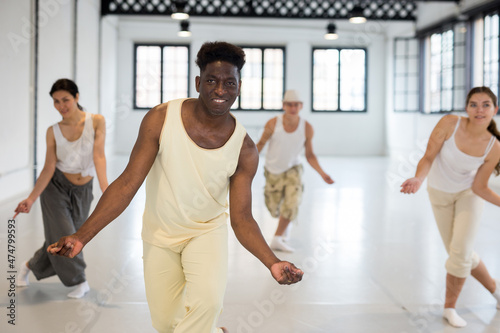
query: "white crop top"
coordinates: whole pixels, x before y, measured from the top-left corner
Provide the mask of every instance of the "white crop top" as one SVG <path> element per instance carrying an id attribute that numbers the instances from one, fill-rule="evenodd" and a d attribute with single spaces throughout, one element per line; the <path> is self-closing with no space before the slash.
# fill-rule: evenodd
<path id="1" fill-rule="evenodd" d="M 459 118 L 453 133 L 450 138 L 445 141 L 440 151 L 437 155 L 432 165 L 428 175 L 428 186 L 444 192 L 455 193 L 471 188 L 476 174 L 479 167 L 483 164 L 497 137 L 492 136 L 486 148 L 483 156 L 479 157 L 469 155 L 461 151 L 457 146 L 455 140 L 455 135 L 460 123 L 461 118 Z"/>
<path id="2" fill-rule="evenodd" d="M 306 139 L 305 132 L 305 119 L 300 118 L 297 128 L 294 132 L 290 133 L 286 132 L 283 126 L 283 116 L 282 114 L 277 117 L 274 131 L 269 141 L 269 145 L 266 154 L 265 165 L 265 169 L 272 174 L 280 174 L 301 163 L 301 157 L 300 155 L 304 149 Z"/>
<path id="3" fill-rule="evenodd" d="M 56 153 L 57 157 L 56 168 L 65 173 L 74 174 L 81 173 L 82 177 L 91 176 L 95 176 L 95 170 L 93 158 L 93 153 L 95 133 L 93 126 L 93 121 L 90 113 L 86 113 L 84 128 L 81 137 L 74 141 L 69 141 L 63 136 L 58 123 L 52 125 L 56 143 Z"/>

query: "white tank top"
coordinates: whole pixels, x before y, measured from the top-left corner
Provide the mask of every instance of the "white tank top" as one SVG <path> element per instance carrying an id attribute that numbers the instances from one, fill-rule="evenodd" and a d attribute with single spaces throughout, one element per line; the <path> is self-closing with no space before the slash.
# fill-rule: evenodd
<path id="1" fill-rule="evenodd" d="M 483 164 L 486 157 L 490 151 L 496 139 L 493 134 L 486 148 L 483 156 L 479 157 L 469 155 L 459 150 L 455 141 L 455 135 L 460 123 L 461 118 L 459 118 L 453 133 L 450 138 L 445 141 L 440 151 L 437 155 L 431 167 L 428 177 L 428 186 L 444 192 L 455 193 L 471 188 L 476 174 L 479 167 Z"/>
<path id="2" fill-rule="evenodd" d="M 283 116 L 282 114 L 277 117 L 274 131 L 269 141 L 269 145 L 266 154 L 265 165 L 265 169 L 272 174 L 279 174 L 284 172 L 297 165 L 301 164 L 301 154 L 304 149 L 306 139 L 305 132 L 305 119 L 301 118 L 299 119 L 299 123 L 296 130 L 291 133 L 286 132 L 283 126 Z"/>
<path id="3" fill-rule="evenodd" d="M 58 123 L 57 123 L 52 126 L 56 143 L 56 153 L 57 157 L 56 168 L 65 173 L 74 174 L 81 173 L 82 177 L 91 176 L 95 176 L 95 169 L 93 159 L 93 151 L 95 135 L 92 118 L 90 113 L 85 113 L 85 120 L 84 129 L 80 137 L 74 141 L 69 141 L 63 136 Z"/>

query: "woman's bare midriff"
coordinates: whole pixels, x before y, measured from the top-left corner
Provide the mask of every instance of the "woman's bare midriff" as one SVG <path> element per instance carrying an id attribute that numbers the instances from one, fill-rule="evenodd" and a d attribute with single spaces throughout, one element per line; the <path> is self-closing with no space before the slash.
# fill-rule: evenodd
<path id="1" fill-rule="evenodd" d="M 75 174 L 63 173 L 64 175 L 72 184 L 77 185 L 83 185 L 87 183 L 92 180 L 93 177 L 91 176 L 86 176 L 84 177 L 80 174 Z"/>

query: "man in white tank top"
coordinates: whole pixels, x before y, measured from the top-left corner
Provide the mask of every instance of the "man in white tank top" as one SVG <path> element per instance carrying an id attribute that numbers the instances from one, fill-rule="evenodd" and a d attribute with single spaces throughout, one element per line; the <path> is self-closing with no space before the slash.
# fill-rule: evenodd
<path id="1" fill-rule="evenodd" d="M 269 143 L 264 166 L 266 179 L 265 192 L 265 203 L 272 216 L 279 219 L 278 226 L 270 246 L 273 250 L 293 252 L 293 248 L 286 243 L 285 231 L 289 231 L 290 222 L 296 218 L 298 213 L 298 207 L 301 201 L 303 186 L 301 178 L 302 172 L 301 155 L 304 150 L 308 162 L 320 175 L 327 184 L 333 184 L 334 182 L 329 175 L 324 172 L 319 163 L 312 147 L 313 128 L 306 120 L 298 116 L 303 104 L 296 90 L 287 90 L 284 95 L 283 104 L 284 113 L 269 120 L 266 124 L 261 138 L 256 147 L 260 153 L 268 141 Z"/>

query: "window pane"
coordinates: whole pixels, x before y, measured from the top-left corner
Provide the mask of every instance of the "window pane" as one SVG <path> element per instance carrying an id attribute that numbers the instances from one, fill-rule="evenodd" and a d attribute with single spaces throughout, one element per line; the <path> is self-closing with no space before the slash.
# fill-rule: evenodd
<path id="1" fill-rule="evenodd" d="M 418 56 L 419 52 L 418 41 L 417 39 L 407 39 L 408 49 L 408 56 Z"/>
<path id="2" fill-rule="evenodd" d="M 408 106 L 407 104 L 408 111 L 418 111 L 419 109 L 419 97 L 418 93 L 409 93 L 408 96 L 408 101 L 407 99 Z"/>
<path id="3" fill-rule="evenodd" d="M 395 74 L 398 75 L 405 74 L 407 71 L 407 59 L 405 58 L 397 58 L 395 61 Z"/>
<path id="4" fill-rule="evenodd" d="M 499 17 L 498 13 L 493 15 L 486 15 L 484 22 L 484 47 L 483 52 L 484 56 L 483 65 L 483 84 L 491 89 L 498 97 L 499 81 Z"/>
<path id="5" fill-rule="evenodd" d="M 340 51 L 340 108 L 344 111 L 361 111 L 365 109 L 365 50 L 355 50 L 345 49 Z"/>
<path id="6" fill-rule="evenodd" d="M 284 91 L 284 49 L 275 47 L 243 47 L 246 57 L 246 63 L 241 72 L 241 77 L 242 83 L 240 95 L 231 108 L 235 109 L 260 110 L 282 110 L 282 98 Z"/>
<path id="7" fill-rule="evenodd" d="M 454 33 L 451 29 L 441 33 L 436 33 L 431 35 L 430 40 L 430 61 L 429 88 L 427 97 L 429 101 L 430 111 L 434 112 L 451 111 L 453 107 L 453 92 L 454 88 L 453 84 L 454 66 Z"/>
<path id="8" fill-rule="evenodd" d="M 454 93 L 454 99 L 455 101 L 454 110 L 463 110 L 464 108 L 464 104 L 466 97 L 464 90 L 456 90 Z"/>
<path id="9" fill-rule="evenodd" d="M 365 100 L 366 88 L 365 89 L 366 82 L 365 72 L 366 64 L 366 51 L 362 49 L 330 49 L 314 49 L 313 54 L 313 111 L 366 111 L 366 105 Z"/>
<path id="10" fill-rule="evenodd" d="M 282 49 L 264 49 L 264 71 L 263 94 L 263 105 L 264 109 L 281 109 L 282 107 L 283 86 L 284 76 L 284 58 Z"/>
<path id="11" fill-rule="evenodd" d="M 418 86 L 419 82 L 418 80 L 418 76 L 413 76 L 415 77 L 408 77 L 408 84 L 407 88 L 409 93 L 410 93 L 418 92 L 419 87 Z"/>
<path id="12" fill-rule="evenodd" d="M 161 90 L 161 72 L 160 74 L 161 67 L 160 63 L 161 59 L 161 48 L 157 46 L 139 46 L 136 50 L 136 107 L 149 108 L 161 103 L 160 88 Z"/>
<path id="13" fill-rule="evenodd" d="M 462 45 L 455 47 L 456 63 L 461 64 L 465 64 L 465 55 L 466 57 L 465 51 L 465 47 Z"/>
<path id="14" fill-rule="evenodd" d="M 455 86 L 465 86 L 465 79 L 466 81 L 465 72 L 465 68 L 456 68 L 455 71 Z"/>
<path id="15" fill-rule="evenodd" d="M 418 101 L 419 81 L 419 46 L 418 39 L 414 38 L 396 38 L 394 42 L 397 45 L 406 45 L 404 54 L 398 56 L 396 61 L 400 60 L 401 66 L 400 73 L 395 73 L 393 90 L 394 94 L 394 111 L 400 111 L 404 112 L 411 111 L 418 111 L 419 107 Z"/>
<path id="16" fill-rule="evenodd" d="M 406 43 L 396 43 L 395 46 L 395 54 L 398 58 L 407 54 L 408 48 L 408 44 Z"/>
<path id="17" fill-rule="evenodd" d="M 447 111 L 452 110 L 452 94 L 451 90 L 449 90 L 443 92 L 442 106 L 442 110 Z"/>
<path id="18" fill-rule="evenodd" d="M 406 69 L 408 74 L 418 74 L 419 64 L 419 59 L 417 58 L 409 58 L 408 61 L 407 69 Z"/>
<path id="19" fill-rule="evenodd" d="M 174 99 L 188 97 L 188 48 L 183 46 L 179 47 L 175 46 L 167 46 L 163 48 L 163 101 L 168 101 Z"/>
<path id="20" fill-rule="evenodd" d="M 338 74 L 339 70 L 339 51 L 335 49 L 328 49 L 324 50 L 314 50 L 313 59 L 313 110 L 338 110 L 338 90 L 339 78 Z"/>
<path id="21" fill-rule="evenodd" d="M 396 77 L 394 83 L 394 87 L 396 92 L 398 93 L 402 93 L 404 94 L 407 90 L 406 84 L 407 82 L 407 78 L 404 76 L 400 76 L 402 77 Z"/>
<path id="22" fill-rule="evenodd" d="M 394 106 L 395 110 L 406 110 L 406 96 L 403 94 L 397 94 L 393 97 L 395 97 L 394 102 L 395 103 Z"/>
<path id="23" fill-rule="evenodd" d="M 241 101 L 241 108 L 246 109 L 261 109 L 262 83 L 262 50 L 254 48 L 250 49 L 245 48 L 244 51 L 246 55 L 246 63 L 242 70 L 242 85 L 240 97 Z"/>

